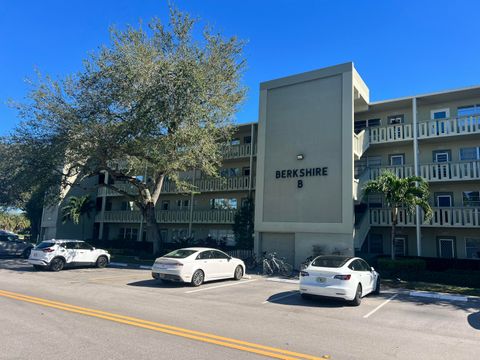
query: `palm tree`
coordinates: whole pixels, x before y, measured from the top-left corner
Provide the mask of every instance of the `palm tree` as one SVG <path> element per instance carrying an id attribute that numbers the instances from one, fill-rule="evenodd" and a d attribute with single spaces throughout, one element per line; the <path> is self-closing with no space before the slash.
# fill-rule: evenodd
<path id="1" fill-rule="evenodd" d="M 80 220 L 86 215 L 89 219 L 90 213 L 94 207 L 94 203 L 90 199 L 90 195 L 85 195 L 78 197 L 72 196 L 68 198 L 67 205 L 62 208 L 62 223 L 66 223 L 67 221 L 71 221 L 76 225 L 80 223 Z M 82 221 L 82 239 L 84 239 L 85 225 L 85 221 Z"/>
<path id="2" fill-rule="evenodd" d="M 400 208 L 404 208 L 409 214 L 414 214 L 418 205 L 423 211 L 425 221 L 429 220 L 432 215 L 432 209 L 428 202 L 430 194 L 428 184 L 423 178 L 416 176 L 412 176 L 404 178 L 399 178 L 393 172 L 387 171 L 381 174 L 377 179 L 368 181 L 363 189 L 365 195 L 376 193 L 383 194 L 387 207 L 391 209 L 391 218 L 392 222 L 391 237 L 391 242 L 392 246 L 391 255 L 392 260 L 395 260 L 395 236 L 396 226 L 398 222 L 398 212 Z"/>

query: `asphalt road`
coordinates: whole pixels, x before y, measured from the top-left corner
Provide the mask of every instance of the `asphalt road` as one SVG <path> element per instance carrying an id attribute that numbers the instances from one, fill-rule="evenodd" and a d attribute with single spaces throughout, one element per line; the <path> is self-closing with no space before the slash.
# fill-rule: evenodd
<path id="1" fill-rule="evenodd" d="M 299 297 L 296 284 L 267 281 L 259 276 L 237 282 L 231 281 L 208 283 L 198 289 L 178 284 L 164 285 L 152 279 L 148 270 L 123 269 L 69 269 L 58 273 L 48 272 L 35 272 L 21 259 L 0 259 L 0 359 L 209 359 L 254 359 L 259 358 L 306 359 L 324 358 L 341 359 L 471 359 L 479 357 L 480 341 L 480 300 L 471 298 L 468 302 L 444 301 L 412 297 L 396 290 L 384 290 L 380 296 L 367 296 L 359 307 L 351 307 L 339 301 L 307 301 Z"/>

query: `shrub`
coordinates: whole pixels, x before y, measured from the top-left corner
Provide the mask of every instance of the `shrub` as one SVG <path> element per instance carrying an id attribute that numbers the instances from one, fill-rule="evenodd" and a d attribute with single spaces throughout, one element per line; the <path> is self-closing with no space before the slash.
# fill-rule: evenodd
<path id="1" fill-rule="evenodd" d="M 395 277 L 401 277 L 408 278 L 415 277 L 419 275 L 425 271 L 426 267 L 426 262 L 422 259 L 401 259 L 393 260 L 385 258 L 379 258 L 377 261 L 377 267 L 380 273 L 388 277 L 394 276 Z"/>

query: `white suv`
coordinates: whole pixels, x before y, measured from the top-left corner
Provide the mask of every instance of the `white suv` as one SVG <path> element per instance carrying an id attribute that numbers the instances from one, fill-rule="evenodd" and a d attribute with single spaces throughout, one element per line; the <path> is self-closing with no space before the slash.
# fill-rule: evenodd
<path id="1" fill-rule="evenodd" d="M 76 240 L 59 240 L 53 239 L 42 242 L 33 249 L 28 259 L 28 263 L 32 264 L 36 270 L 47 268 L 53 271 L 60 271 L 66 266 L 78 266 L 93 265 L 102 268 L 108 265 L 110 259 L 110 255 L 107 251 L 100 249 L 96 249 L 84 241 Z"/>

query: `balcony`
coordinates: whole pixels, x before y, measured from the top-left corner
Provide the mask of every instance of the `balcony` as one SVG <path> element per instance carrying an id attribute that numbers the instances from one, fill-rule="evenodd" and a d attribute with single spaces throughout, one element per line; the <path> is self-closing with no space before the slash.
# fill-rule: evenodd
<path id="1" fill-rule="evenodd" d="M 203 178 L 195 180 L 196 191 L 203 193 L 210 192 L 246 191 L 253 190 L 255 189 L 255 177 L 252 175 L 252 185 L 250 189 L 250 176 L 238 176 L 240 177 L 235 177 Z M 162 194 L 176 194 L 181 192 L 176 187 L 175 183 L 167 180 L 163 183 Z M 107 187 L 102 186 L 98 188 L 98 197 L 106 196 L 121 196 L 123 195 Z M 120 189 L 133 195 L 137 193 L 137 189 L 133 186 L 129 184 L 115 184 Z"/>
<path id="2" fill-rule="evenodd" d="M 238 210 L 194 210 L 191 214 L 189 210 L 156 210 L 156 218 L 159 223 L 170 224 L 185 224 L 190 222 L 190 214 L 192 217 L 192 224 L 233 224 L 235 214 Z M 97 222 L 120 223 L 139 223 L 141 219 L 140 211 L 104 211 L 102 220 L 102 213 L 96 215 L 95 220 Z"/>
<path id="3" fill-rule="evenodd" d="M 469 208 L 465 207 L 461 208 L 451 208 L 433 208 L 433 215 L 431 220 L 420 225 L 426 227 L 442 227 L 465 228 L 480 228 L 480 208 Z M 391 226 L 391 213 L 390 209 L 370 209 L 370 226 Z M 399 218 L 397 226 L 415 226 L 416 224 L 415 214 L 407 214 L 406 210 L 399 210 Z"/>
<path id="4" fill-rule="evenodd" d="M 456 118 L 432 120 L 418 123 L 418 135 L 419 139 L 442 137 L 459 135 L 480 134 L 480 116 L 472 116 Z"/>
<path id="5" fill-rule="evenodd" d="M 429 182 L 457 181 L 480 180 L 480 161 L 464 161 L 460 162 L 453 162 L 437 163 L 423 164 L 419 166 L 419 175 Z M 375 167 L 370 168 L 370 179 L 377 179 L 384 171 L 390 171 L 402 178 L 414 175 L 414 169 L 412 165 L 405 165 L 403 166 Z"/>
<path id="6" fill-rule="evenodd" d="M 226 159 L 234 159 L 250 157 L 250 155 L 256 156 L 256 145 L 252 146 L 252 144 L 242 144 L 240 145 L 229 145 L 225 146 L 223 153 L 223 158 Z M 252 153 L 252 149 L 253 147 L 253 155 Z"/>

